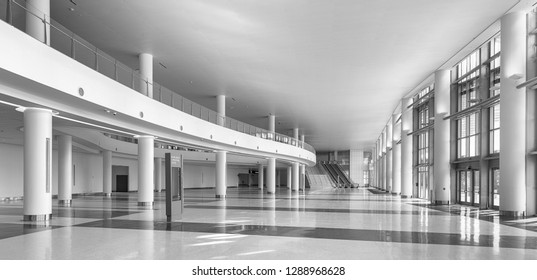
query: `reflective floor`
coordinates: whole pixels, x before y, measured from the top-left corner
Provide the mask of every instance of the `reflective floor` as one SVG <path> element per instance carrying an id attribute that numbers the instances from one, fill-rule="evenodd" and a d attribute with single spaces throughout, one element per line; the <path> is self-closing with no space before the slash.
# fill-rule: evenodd
<path id="1" fill-rule="evenodd" d="M 371 189 L 325 189 L 294 193 L 284 188 L 278 190 L 277 195 L 268 195 L 255 188 L 229 188 L 226 201 L 214 199 L 214 189 L 187 189 L 183 215 L 166 223 L 164 193 L 156 193 L 154 210 L 137 206 L 137 193 L 116 193 L 109 199 L 99 195 L 74 197 L 73 207 L 59 207 L 54 199 L 53 218 L 49 223 L 22 222 L 22 201 L 0 202 L 0 259 L 258 259 L 497 259 L 537 259 L 537 218 L 518 220 L 500 220 L 497 212 L 458 205 L 448 206 L 432 206 L 420 199 L 403 199 Z"/>

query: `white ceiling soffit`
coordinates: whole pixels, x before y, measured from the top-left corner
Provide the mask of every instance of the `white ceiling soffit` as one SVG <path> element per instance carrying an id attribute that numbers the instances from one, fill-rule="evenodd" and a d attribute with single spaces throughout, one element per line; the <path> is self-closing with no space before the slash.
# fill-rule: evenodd
<path id="1" fill-rule="evenodd" d="M 138 68 L 137 54 L 144 52 L 153 53 L 155 61 L 154 80 L 159 83 L 206 107 L 216 109 L 216 94 L 227 95 L 227 115 L 250 124 L 266 128 L 269 114 L 276 115 L 276 131 L 288 134 L 292 128 L 299 127 L 306 136 L 306 141 L 319 150 L 342 150 L 372 146 L 380 131 L 401 99 L 519 1 L 513 0 L 390 0 L 341 0 L 337 1 L 315 0 L 278 0 L 266 1 L 234 0 L 224 1 L 108 0 L 76 1 L 51 1 L 53 18 L 96 46 L 133 68 Z"/>

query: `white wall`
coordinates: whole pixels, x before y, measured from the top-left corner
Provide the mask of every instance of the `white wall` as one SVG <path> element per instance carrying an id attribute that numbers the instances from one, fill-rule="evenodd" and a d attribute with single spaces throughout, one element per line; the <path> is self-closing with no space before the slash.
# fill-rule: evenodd
<path id="1" fill-rule="evenodd" d="M 131 191 L 137 191 L 138 189 L 138 162 L 136 159 L 119 157 L 117 155 L 113 154 L 112 161 L 112 165 L 123 166 L 127 166 L 128 168 L 128 176 L 129 180 L 128 184 L 128 190 Z M 115 177 L 114 173 L 113 176 Z M 112 179 L 115 180 L 115 178 Z M 112 185 L 115 186 L 115 184 Z M 101 191 L 102 193 L 102 188 Z"/>
<path id="2" fill-rule="evenodd" d="M 364 184 L 363 177 L 364 164 L 363 150 L 356 149 L 352 149 L 351 151 L 350 149 L 350 162 L 349 164 L 350 178 L 353 182 L 358 184 L 361 186 L 365 185 Z"/>
<path id="3" fill-rule="evenodd" d="M 7 197 L 15 197 L 22 196 L 23 188 L 23 151 L 22 146 L 5 144 L 0 144 L 0 198 Z"/>
<path id="4" fill-rule="evenodd" d="M 215 188 L 215 166 L 207 165 L 203 165 L 192 163 L 185 163 L 184 169 L 183 173 L 185 178 L 184 185 L 185 188 Z M 248 168 L 233 167 L 229 166 L 227 168 L 227 187 L 238 186 L 239 181 L 238 176 L 239 173 L 248 173 Z"/>
<path id="5" fill-rule="evenodd" d="M 19 197 L 23 196 L 23 147 L 18 145 L 4 144 L 0 144 L 0 197 Z M 73 164 L 75 167 L 75 183 L 73 187 L 73 193 L 83 193 L 102 192 L 102 156 L 97 154 L 90 154 L 73 152 Z M 52 194 L 56 196 L 58 189 L 58 158 L 57 151 L 53 149 L 52 160 Z"/>

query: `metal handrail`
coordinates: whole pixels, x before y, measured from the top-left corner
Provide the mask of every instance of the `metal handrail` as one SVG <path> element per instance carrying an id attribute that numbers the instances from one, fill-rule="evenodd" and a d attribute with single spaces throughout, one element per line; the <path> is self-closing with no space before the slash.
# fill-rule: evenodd
<path id="1" fill-rule="evenodd" d="M 261 138 L 295 146 L 309 151 L 315 154 L 315 150 L 311 145 L 290 136 L 278 133 L 268 131 L 234 119 L 229 117 L 221 116 L 215 111 L 200 105 L 161 85 L 154 82 L 150 82 L 141 76 L 137 71 L 130 68 L 91 44 L 52 19 L 45 16 L 41 17 L 14 0 L 7 0 L 7 6 L 6 19 L 1 18 L 13 27 L 18 28 L 15 24 L 13 8 L 17 7 L 21 8 L 26 16 L 33 16 L 41 20 L 45 26 L 49 25 L 51 28 L 50 34 L 46 34 L 44 43 L 50 42 L 50 47 L 64 54 L 98 72 L 124 85 L 145 95 L 152 90 L 153 94 L 152 99 L 203 120 L 216 124 L 220 124 L 229 129 Z M 69 43 L 65 51 L 61 49 L 61 36 L 68 39 Z M 83 54 L 84 51 L 89 53 L 90 58 L 86 60 Z M 53 41 L 53 32 L 57 32 L 58 38 Z M 122 80 L 121 76 L 125 76 L 129 78 Z M 106 71 L 108 66 L 114 69 Z M 78 45 L 83 49 L 77 49 Z"/>

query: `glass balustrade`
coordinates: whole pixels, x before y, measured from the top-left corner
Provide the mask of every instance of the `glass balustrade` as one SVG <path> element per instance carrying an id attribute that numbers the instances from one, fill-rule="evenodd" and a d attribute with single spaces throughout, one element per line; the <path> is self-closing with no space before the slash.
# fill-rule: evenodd
<path id="1" fill-rule="evenodd" d="M 107 77 L 142 94 L 152 91 L 152 99 L 198 118 L 214 124 L 222 124 L 226 128 L 261 138 L 299 147 L 315 153 L 314 148 L 310 145 L 286 135 L 276 133 L 244 123 L 229 117 L 220 116 L 217 112 L 200 105 L 157 83 L 151 83 L 141 77 L 138 71 L 130 68 L 86 41 L 52 19 L 43 20 L 44 16 L 26 10 L 23 1 L 7 0 L 0 0 L 0 12 L 0 18 L 14 27 L 25 32 L 25 18 L 30 16 L 39 18 L 43 23 L 43 29 L 47 30 L 46 26 L 50 26 L 50 32 L 46 38 L 50 35 L 50 47 L 64 54 Z"/>

